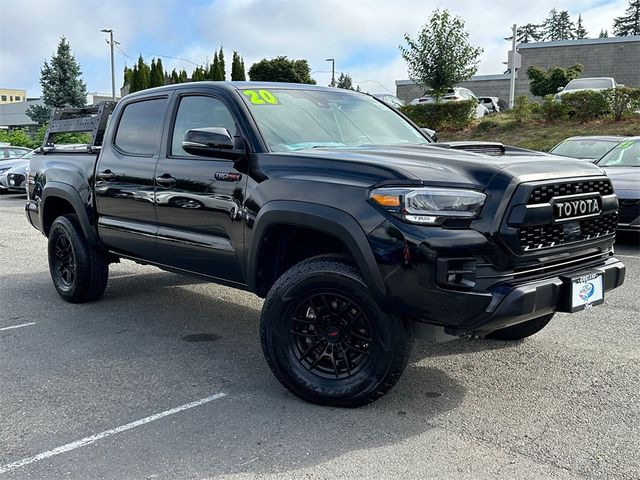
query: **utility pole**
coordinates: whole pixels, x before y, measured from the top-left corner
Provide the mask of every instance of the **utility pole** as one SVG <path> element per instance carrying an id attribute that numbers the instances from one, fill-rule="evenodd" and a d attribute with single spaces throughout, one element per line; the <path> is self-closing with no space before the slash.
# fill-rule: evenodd
<path id="1" fill-rule="evenodd" d="M 517 51 L 516 53 L 517 31 L 517 24 L 513 24 L 511 57 L 510 66 L 511 79 L 510 80 L 510 87 L 509 108 L 513 108 L 515 100 L 515 91 L 516 69 L 516 59 Z"/>
<path id="2" fill-rule="evenodd" d="M 325 60 L 328 61 L 332 62 L 332 78 L 330 86 L 333 87 L 335 87 L 335 59 L 333 58 L 329 58 Z"/>
<path id="3" fill-rule="evenodd" d="M 102 29 L 100 32 L 109 33 L 110 38 L 108 42 L 110 45 L 111 64 L 112 94 L 112 100 L 114 101 L 116 100 L 115 85 L 115 78 L 114 55 L 114 50 L 113 29 Z"/>

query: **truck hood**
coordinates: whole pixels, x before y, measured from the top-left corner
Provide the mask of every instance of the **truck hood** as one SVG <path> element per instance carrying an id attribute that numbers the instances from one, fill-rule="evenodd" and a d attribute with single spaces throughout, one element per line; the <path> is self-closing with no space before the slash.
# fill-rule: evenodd
<path id="1" fill-rule="evenodd" d="M 358 178 L 357 173 L 362 173 L 361 179 L 368 177 L 367 172 L 375 169 L 377 180 L 372 184 L 411 181 L 419 181 L 425 184 L 436 185 L 457 186 L 484 190 L 496 176 L 507 177 L 505 183 L 534 181 L 548 179 L 604 175 L 602 169 L 588 162 L 535 155 L 496 157 L 455 150 L 445 149 L 431 145 L 412 145 L 410 146 L 372 146 L 352 148 L 326 148 L 298 151 L 281 155 L 287 156 L 304 157 L 311 162 L 315 159 L 323 161 L 314 164 L 316 173 L 321 170 L 330 176 L 334 170 L 330 165 L 334 162 L 340 163 L 335 170 L 336 175 L 344 175 L 343 179 Z M 349 174 L 349 168 L 354 169 L 353 174 Z"/>

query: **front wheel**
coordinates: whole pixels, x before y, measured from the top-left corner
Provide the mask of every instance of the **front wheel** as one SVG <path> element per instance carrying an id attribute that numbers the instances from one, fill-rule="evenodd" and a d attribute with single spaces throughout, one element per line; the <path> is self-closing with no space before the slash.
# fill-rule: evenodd
<path id="1" fill-rule="evenodd" d="M 76 215 L 67 215 L 56 218 L 50 229 L 48 239 L 48 253 L 50 273 L 55 287 L 59 295 L 65 300 L 72 303 L 82 303 L 98 299 L 102 296 L 106 287 L 108 278 L 108 260 L 106 255 L 89 244 L 84 236 Z"/>
<path id="2" fill-rule="evenodd" d="M 266 359 L 276 378 L 290 391 L 303 399 L 314 403 L 345 407 L 356 407 L 372 402 L 389 391 L 400 378 L 408 362 L 412 341 L 412 331 L 410 322 L 383 312 L 374 300 L 356 268 L 335 257 L 320 256 L 301 262 L 290 269 L 277 281 L 268 294 L 261 314 L 261 342 Z"/>
<path id="3" fill-rule="evenodd" d="M 497 330 L 489 334 L 485 338 L 498 340 L 513 341 L 520 340 L 535 334 L 542 330 L 551 320 L 554 314 L 550 314 L 508 327 Z"/>

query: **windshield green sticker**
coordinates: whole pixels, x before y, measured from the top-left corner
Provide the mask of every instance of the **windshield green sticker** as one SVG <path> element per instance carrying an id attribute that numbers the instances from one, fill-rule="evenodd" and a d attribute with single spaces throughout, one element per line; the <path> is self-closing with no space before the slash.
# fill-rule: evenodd
<path id="1" fill-rule="evenodd" d="M 619 144 L 617 148 L 620 149 L 626 149 L 630 147 L 634 144 L 634 141 L 630 140 L 628 140 Z"/>
<path id="2" fill-rule="evenodd" d="M 243 94 L 249 97 L 249 101 L 253 104 L 258 105 L 269 104 L 273 105 L 278 104 L 277 97 L 272 93 L 266 90 L 257 90 L 259 91 L 251 90 L 244 90 Z"/>

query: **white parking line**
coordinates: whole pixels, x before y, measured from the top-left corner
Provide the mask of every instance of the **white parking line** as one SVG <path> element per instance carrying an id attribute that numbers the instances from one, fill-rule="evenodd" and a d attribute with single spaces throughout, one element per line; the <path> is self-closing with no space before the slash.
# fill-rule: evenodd
<path id="1" fill-rule="evenodd" d="M 37 323 L 35 322 L 29 322 L 27 323 L 16 325 L 5 327 L 0 328 L 0 331 L 3 331 L 15 329 L 24 327 L 34 325 Z"/>
<path id="2" fill-rule="evenodd" d="M 179 412 L 196 407 L 226 396 L 226 393 L 220 393 L 161 412 L 127 424 L 75 441 L 31 457 L 24 458 L 15 462 L 0 466 L 0 474 L 8 472 L 45 459 L 83 447 L 110 436 L 160 419 Z"/>

